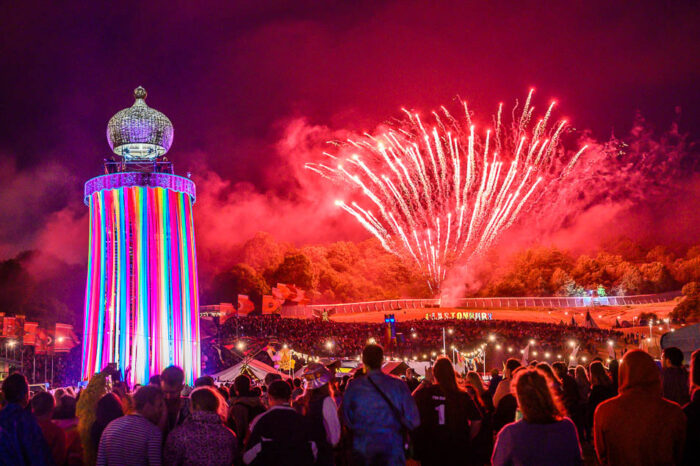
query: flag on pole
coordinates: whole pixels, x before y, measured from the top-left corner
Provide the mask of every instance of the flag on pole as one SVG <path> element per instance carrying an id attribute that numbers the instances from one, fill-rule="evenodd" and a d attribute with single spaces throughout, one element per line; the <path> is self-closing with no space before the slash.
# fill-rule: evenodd
<path id="1" fill-rule="evenodd" d="M 237 311 L 239 316 L 246 316 L 255 309 L 254 303 L 250 300 L 248 296 L 239 294 L 237 298 L 238 307 Z"/>
<path id="2" fill-rule="evenodd" d="M 279 314 L 281 306 L 284 301 L 277 298 L 272 295 L 264 295 L 262 301 L 262 314 Z"/>
<path id="3" fill-rule="evenodd" d="M 578 357 L 577 356 L 580 346 L 578 343 L 570 356 L 569 361 L 569 367 L 574 367 L 577 365 L 577 361 Z"/>
<path id="4" fill-rule="evenodd" d="M 529 357 L 529 353 L 530 343 L 528 343 L 526 347 L 523 350 L 521 362 L 522 366 L 527 366 Z"/>
<path id="5" fill-rule="evenodd" d="M 73 326 L 68 324 L 57 323 L 55 324 L 54 339 L 54 352 L 67 352 L 80 343 L 74 331 Z"/>
<path id="6" fill-rule="evenodd" d="M 219 303 L 219 322 L 222 326 L 229 318 L 237 316 L 237 311 L 233 304 L 234 303 Z"/>
<path id="7" fill-rule="evenodd" d="M 2 336 L 8 338 L 13 338 L 17 336 L 16 319 L 15 317 L 4 316 L 3 321 L 2 332 Z"/>
<path id="8" fill-rule="evenodd" d="M 24 326 L 23 344 L 26 346 L 35 346 L 37 342 L 38 324 L 37 322 L 33 322 L 25 321 Z"/>

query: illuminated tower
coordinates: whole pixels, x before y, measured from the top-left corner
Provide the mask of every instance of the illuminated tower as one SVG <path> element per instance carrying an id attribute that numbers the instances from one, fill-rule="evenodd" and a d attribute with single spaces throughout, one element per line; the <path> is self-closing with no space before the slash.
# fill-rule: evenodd
<path id="1" fill-rule="evenodd" d="M 186 383 L 191 384 L 200 373 L 201 363 L 198 311 L 198 290 L 192 205 L 195 201 L 195 184 L 189 179 L 174 175 L 172 165 L 164 156 L 173 142 L 173 127 L 168 117 L 145 104 L 146 90 L 139 86 L 134 92 L 135 102 L 132 107 L 121 110 L 110 119 L 107 128 L 107 140 L 117 157 L 105 162 L 105 175 L 90 179 L 85 185 L 84 200 L 89 207 L 90 229 L 88 268 L 85 302 L 84 344 L 82 351 L 82 378 L 89 378 L 108 363 L 115 362 L 131 383 L 147 383 L 149 377 L 171 364 L 182 367 L 186 375 Z"/>

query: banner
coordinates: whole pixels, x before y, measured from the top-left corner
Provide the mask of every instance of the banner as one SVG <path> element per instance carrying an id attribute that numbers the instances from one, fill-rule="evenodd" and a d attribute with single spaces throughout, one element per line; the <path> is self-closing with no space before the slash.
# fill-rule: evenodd
<path id="1" fill-rule="evenodd" d="M 272 296 L 279 300 L 282 300 L 282 305 L 286 301 L 302 305 L 308 304 L 311 300 L 306 297 L 304 290 L 292 284 L 277 283 L 276 287 L 272 288 Z"/>
<path id="2" fill-rule="evenodd" d="M 16 336 L 20 342 L 21 343 L 23 342 L 23 338 L 25 331 L 25 323 L 26 317 L 23 315 L 16 315 L 15 318 L 15 330 Z"/>
<path id="3" fill-rule="evenodd" d="M 220 324 L 223 324 L 229 319 L 236 316 L 238 312 L 232 303 L 220 303 L 219 308 L 219 320 Z"/>
<path id="4" fill-rule="evenodd" d="M 80 343 L 74 331 L 72 325 L 67 324 L 55 323 L 54 339 L 54 352 L 67 352 Z"/>
<path id="5" fill-rule="evenodd" d="M 37 342 L 38 324 L 37 322 L 33 322 L 25 321 L 24 326 L 23 344 L 26 346 L 35 346 Z"/>
<path id="6" fill-rule="evenodd" d="M 35 354 L 47 354 L 52 347 L 53 339 L 52 335 L 44 329 L 40 327 L 37 330 L 37 334 L 35 350 Z"/>
<path id="7" fill-rule="evenodd" d="M 254 303 L 251 301 L 247 295 L 241 295 L 239 294 L 237 298 L 238 307 L 237 311 L 239 316 L 246 316 L 255 309 Z"/>
<path id="8" fill-rule="evenodd" d="M 272 288 L 271 293 L 275 298 L 280 299 L 284 301 L 288 300 L 291 295 L 292 297 L 292 292 L 288 286 L 282 283 L 277 283 L 277 286 Z"/>
<path id="9" fill-rule="evenodd" d="M 14 338 L 17 336 L 16 319 L 15 317 L 11 317 L 5 316 L 3 319 L 2 335 L 0 336 L 7 338 Z"/>
<path id="10" fill-rule="evenodd" d="M 271 295 L 264 295 L 262 299 L 262 314 L 279 314 L 283 301 Z"/>

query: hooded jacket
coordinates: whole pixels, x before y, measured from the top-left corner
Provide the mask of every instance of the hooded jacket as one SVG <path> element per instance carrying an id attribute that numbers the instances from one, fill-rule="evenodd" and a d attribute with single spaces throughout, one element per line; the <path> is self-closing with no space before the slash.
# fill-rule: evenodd
<path id="1" fill-rule="evenodd" d="M 242 449 L 250 422 L 259 414 L 266 410 L 262 403 L 260 397 L 252 395 L 249 396 L 235 396 L 230 398 L 229 405 L 229 422 L 228 426 L 233 430 L 237 437 L 239 449 Z"/>
<path id="2" fill-rule="evenodd" d="M 594 436 L 596 453 L 602 465 L 664 465 L 680 463 L 685 439 L 686 418 L 681 409 L 677 404 L 662 398 L 662 389 L 660 372 L 651 356 L 642 350 L 633 350 L 626 353 L 619 368 L 619 395 L 600 404 L 594 414 Z"/>

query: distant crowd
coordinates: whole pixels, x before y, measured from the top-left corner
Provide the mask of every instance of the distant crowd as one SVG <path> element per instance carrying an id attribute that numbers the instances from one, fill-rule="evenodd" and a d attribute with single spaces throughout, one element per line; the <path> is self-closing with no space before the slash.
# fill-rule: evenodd
<path id="1" fill-rule="evenodd" d="M 636 344 L 635 338 L 613 330 L 542 323 L 497 320 L 489 321 L 437 321 L 415 320 L 395 323 L 396 340 L 386 350 L 388 354 L 396 358 L 421 359 L 435 352 L 439 354 L 443 348 L 443 329 L 445 329 L 445 346 L 463 352 L 474 351 L 482 342 L 490 345 L 487 349 L 488 355 L 494 362 L 520 356 L 520 351 L 530 343 L 530 355 L 542 360 L 547 353 L 550 360 L 565 359 L 573 349 L 570 345 L 573 340 L 579 348 L 578 354 L 596 355 L 602 347 L 607 355 L 607 343 L 612 341 L 618 354 L 623 354 L 626 349 Z M 236 338 L 247 337 L 266 339 L 275 338 L 300 353 L 328 357 L 353 357 L 360 354 L 367 343 L 375 341 L 386 345 L 386 325 L 378 323 L 350 323 L 305 319 L 282 319 L 277 316 L 258 316 L 252 317 L 231 318 L 224 324 L 214 342 L 233 343 Z M 218 361 L 220 355 L 210 351 L 207 356 L 210 362 L 217 361 L 219 366 L 212 364 L 213 370 L 230 365 L 231 361 Z"/>
<path id="2" fill-rule="evenodd" d="M 172 365 L 150 379 L 148 385 L 131 387 L 120 381 L 119 371 L 112 364 L 94 376 L 83 390 L 64 389 L 31 393 L 25 376 L 14 372 L 3 381 L 0 415 L 0 464 L 63 465 L 405 465 L 408 461 L 425 465 L 577 465 L 596 460 L 605 465 L 655 464 L 700 465 L 700 350 L 693 353 L 688 371 L 678 348 L 666 348 L 660 363 L 641 350 L 632 350 L 606 366 L 600 358 L 571 369 L 561 362 L 531 362 L 525 367 L 515 358 L 507 359 L 502 371 L 494 369 L 487 386 L 476 371 L 460 377 L 447 357 L 438 357 L 421 381 L 410 369 L 402 379 L 383 373 L 384 352 L 381 346 L 369 343 L 362 350 L 363 369 L 350 376 L 336 377 L 333 370 L 316 362 L 305 367 L 301 378 L 283 380 L 281 373 L 270 373 L 260 381 L 243 372 L 231 383 L 220 384 L 208 376 L 199 377 L 192 387 L 185 386 L 183 370 Z"/>

